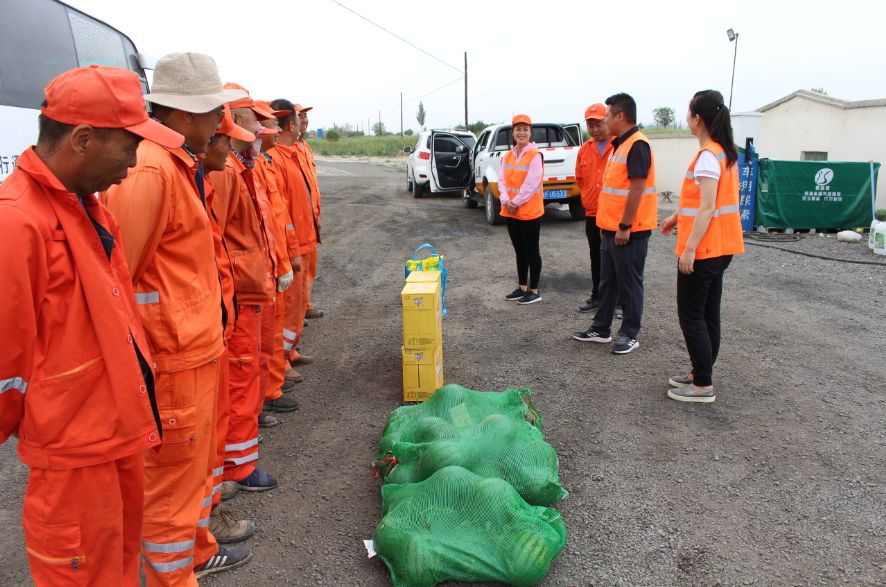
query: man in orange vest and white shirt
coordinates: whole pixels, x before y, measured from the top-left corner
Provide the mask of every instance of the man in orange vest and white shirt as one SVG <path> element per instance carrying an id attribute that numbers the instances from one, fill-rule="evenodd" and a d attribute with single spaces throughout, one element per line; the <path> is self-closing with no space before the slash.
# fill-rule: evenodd
<path id="1" fill-rule="evenodd" d="M 322 244 L 321 236 L 321 197 L 316 168 L 316 164 L 312 149 L 306 140 L 307 131 L 309 124 L 308 113 L 314 107 L 294 104 L 298 116 L 299 126 L 299 137 L 295 144 L 297 149 L 298 159 L 307 184 L 312 210 L 314 227 L 316 234 L 316 245 Z M 316 246 L 306 254 L 306 266 L 307 278 L 306 301 L 307 308 L 305 318 L 310 319 L 319 318 L 324 315 L 324 311 L 314 307 L 311 302 L 313 287 L 316 280 L 318 259 L 318 246 Z"/>
<path id="2" fill-rule="evenodd" d="M 146 141 L 139 146 L 138 163 L 125 181 L 103 193 L 103 200 L 119 222 L 125 252 L 132 275 L 138 311 L 146 332 L 157 374 L 157 400 L 163 430 L 162 449 L 145 453 L 145 504 L 142 549 L 147 585 L 197 587 L 197 576 L 245 565 L 252 555 L 248 549 L 207 545 L 199 551 L 195 548 L 197 528 L 210 524 L 204 496 L 208 472 L 215 461 L 216 407 L 220 365 L 224 350 L 223 330 L 226 318 L 221 293 L 213 233 L 206 207 L 202 168 L 197 155 L 205 152 L 222 116 L 224 103 L 241 97 L 244 92 L 224 90 L 213 58 L 197 53 L 172 53 L 160 59 L 154 72 L 152 91 L 146 98 L 152 105 L 152 116 L 186 137 L 182 148 L 168 149 Z"/>
<path id="3" fill-rule="evenodd" d="M 612 152 L 612 137 L 604 120 L 606 113 L 606 106 L 600 102 L 587 107 L 585 114 L 587 128 L 590 138 L 580 148 L 576 162 L 576 181 L 581 191 L 581 198 L 586 217 L 585 231 L 589 246 L 591 266 L 592 284 L 591 296 L 579 306 L 579 311 L 584 313 L 596 310 L 599 306 L 600 258 L 600 230 L 596 224 L 599 194 L 602 187 L 603 176 L 607 162 Z"/>
<path id="4" fill-rule="evenodd" d="M 183 143 L 184 137 L 148 118 L 137 75 L 122 69 L 94 65 L 70 70 L 53 79 L 45 90 L 37 143 L 18 158 L 18 166 L 0 187 L 0 265 L 4 270 L 4 300 L 0 308 L 0 332 L 5 344 L 0 357 L 0 443 L 17 435 L 20 459 L 31 468 L 23 507 L 23 525 L 32 578 L 38 587 L 94 584 L 136 587 L 139 583 L 139 553 L 144 495 L 144 453 L 161 442 L 149 346 L 136 312 L 134 294 L 115 220 L 93 195 L 126 177 L 142 137 L 171 149 Z"/>
<path id="5" fill-rule="evenodd" d="M 611 343 L 611 326 L 617 303 L 622 304 L 624 315 L 618 338 L 610 351 L 615 354 L 626 354 L 639 347 L 637 337 L 640 331 L 644 298 L 644 271 L 650 233 L 657 225 L 657 206 L 654 157 L 649 141 L 636 127 L 636 103 L 629 94 L 621 93 L 610 97 L 605 101 L 608 108 L 605 120 L 610 132 L 618 137 L 612 141 L 613 152 L 606 166 L 598 205 L 597 224 L 601 231 L 601 266 L 600 305 L 590 327 L 585 331 L 572 334 L 575 339 L 588 342 Z"/>

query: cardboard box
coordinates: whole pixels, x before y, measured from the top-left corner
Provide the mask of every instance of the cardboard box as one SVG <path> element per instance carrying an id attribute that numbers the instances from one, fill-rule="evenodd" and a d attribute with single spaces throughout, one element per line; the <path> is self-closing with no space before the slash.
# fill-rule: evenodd
<path id="1" fill-rule="evenodd" d="M 440 387 L 444 386 L 442 346 L 432 349 L 409 349 L 402 347 L 403 365 L 403 399 L 407 402 L 418 402 L 426 400 Z"/>
<path id="2" fill-rule="evenodd" d="M 442 348 L 442 307 L 441 286 L 439 281 L 421 281 L 407 282 L 401 293 L 403 309 L 403 344 L 405 348 L 432 350 L 436 347 Z"/>
<path id="3" fill-rule="evenodd" d="M 419 270 L 415 271 L 411 271 L 409 275 L 406 279 L 406 283 L 415 283 L 432 282 L 441 283 L 441 272 L 437 270 Z M 442 284 L 441 286 L 441 296 L 442 294 Z"/>

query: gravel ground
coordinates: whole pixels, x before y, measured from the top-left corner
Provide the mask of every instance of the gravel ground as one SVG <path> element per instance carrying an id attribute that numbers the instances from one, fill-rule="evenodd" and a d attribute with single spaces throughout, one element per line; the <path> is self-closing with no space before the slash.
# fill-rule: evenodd
<path id="1" fill-rule="evenodd" d="M 317 358 L 296 392 L 303 406 L 279 427 L 264 431 L 262 466 L 280 477 L 280 489 L 263 495 L 242 495 L 227 503 L 259 523 L 259 533 L 247 543 L 256 556 L 248 566 L 203 580 L 211 586 L 268 585 L 389 586 L 389 576 L 381 561 L 367 559 L 361 540 L 371 536 L 380 514 L 378 483 L 371 478 L 370 464 L 387 415 L 400 402 L 400 293 L 403 261 L 420 242 L 431 241 L 446 255 L 449 272 L 444 364 L 447 381 L 482 390 L 528 385 L 545 417 L 545 437 L 559 451 L 562 482 L 572 495 L 558 506 L 569 527 L 569 542 L 543 585 L 836 585 L 886 585 L 886 337 L 886 267 L 846 264 L 753 246 L 728 269 L 723 305 L 723 347 L 714 377 L 719 396 L 713 405 L 684 405 L 666 399 L 667 375 L 686 371 L 688 361 L 676 318 L 674 241 L 653 234 L 647 265 L 646 313 L 638 351 L 626 356 L 611 356 L 604 345 L 575 342 L 569 334 L 588 326 L 590 318 L 576 310 L 590 288 L 584 227 L 550 208 L 542 226 L 542 303 L 524 307 L 505 302 L 502 296 L 513 288 L 513 253 L 504 227 L 487 226 L 481 211 L 464 209 L 459 198 L 435 195 L 416 200 L 406 191 L 403 168 L 359 162 L 321 161 L 324 208 L 324 238 L 315 300 L 328 314 L 306 328 L 303 350 Z M 0 523 L 9 530 L 0 537 L 0 586 L 28 584 L 19 515 L 26 474 L 10 443 L 0 448 Z M 878 260 L 865 247 L 818 236 L 776 246 L 845 259 Z"/>

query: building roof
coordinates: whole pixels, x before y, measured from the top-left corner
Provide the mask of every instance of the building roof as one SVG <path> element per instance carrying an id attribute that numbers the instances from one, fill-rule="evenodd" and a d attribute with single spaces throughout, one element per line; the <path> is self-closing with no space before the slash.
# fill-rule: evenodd
<path id="1" fill-rule="evenodd" d="M 801 89 L 757 109 L 758 112 L 765 112 L 774 108 L 797 97 L 803 98 L 840 109 L 849 109 L 873 107 L 886 107 L 886 99 L 867 100 L 857 101 L 848 101 L 807 90 Z"/>

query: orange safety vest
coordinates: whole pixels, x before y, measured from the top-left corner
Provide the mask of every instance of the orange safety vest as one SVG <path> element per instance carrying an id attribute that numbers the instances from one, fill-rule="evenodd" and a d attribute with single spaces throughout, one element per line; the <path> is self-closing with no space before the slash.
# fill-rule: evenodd
<path id="1" fill-rule="evenodd" d="M 527 176 L 530 164 L 535 156 L 542 156 L 536 148 L 527 148 L 521 155 L 520 159 L 516 161 L 516 156 L 513 150 L 507 152 L 501 163 L 502 177 L 503 181 L 499 182 L 499 188 L 509 199 L 513 199 L 519 191 Z M 501 210 L 501 217 L 512 217 L 519 220 L 533 220 L 544 215 L 543 182 L 540 182 L 536 190 L 527 202 L 518 207 L 516 214 L 510 214 L 504 205 Z"/>
<path id="2" fill-rule="evenodd" d="M 607 163 L 600 195 L 597 216 L 597 226 L 604 230 L 617 231 L 622 220 L 630 188 L 630 180 L 628 176 L 627 158 L 633 145 L 638 142 L 649 142 L 648 138 L 637 130 L 621 144 L 617 148 Z M 657 197 L 654 153 L 651 153 L 651 163 L 640 205 L 632 221 L 630 232 L 634 232 L 651 230 L 657 226 Z"/>
<path id="3" fill-rule="evenodd" d="M 676 253 L 679 257 L 684 251 L 700 207 L 701 199 L 701 190 L 694 180 L 694 168 L 701 153 L 706 150 L 714 154 L 720 165 L 720 176 L 717 189 L 715 209 L 708 228 L 696 249 L 696 259 L 705 259 L 728 255 L 743 253 L 744 249 L 740 215 L 738 169 L 738 165 L 727 166 L 728 161 L 721 145 L 714 141 L 709 141 L 698 152 L 692 160 L 681 188 L 677 220 L 677 236 Z"/>

